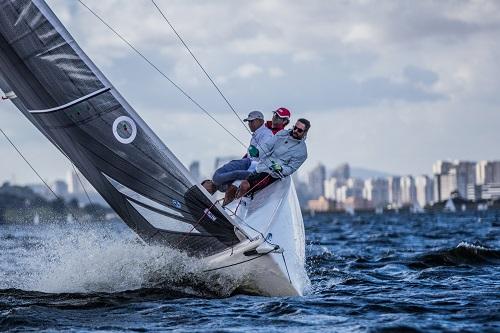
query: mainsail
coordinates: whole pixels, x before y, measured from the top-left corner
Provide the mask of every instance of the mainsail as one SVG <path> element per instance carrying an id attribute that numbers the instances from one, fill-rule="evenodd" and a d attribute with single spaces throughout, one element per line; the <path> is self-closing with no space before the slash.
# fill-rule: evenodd
<path id="1" fill-rule="evenodd" d="M 5 92 L 13 92 L 17 97 L 12 100 L 22 113 L 62 152 L 68 157 L 123 220 L 131 228 L 146 242 L 161 242 L 199 256 L 210 255 L 233 246 L 244 237 L 220 206 L 213 201 L 200 186 L 195 183 L 186 169 L 145 123 L 83 52 L 43 0 L 0 0 L 0 72 L 3 78 L 0 82 L 0 88 Z"/>

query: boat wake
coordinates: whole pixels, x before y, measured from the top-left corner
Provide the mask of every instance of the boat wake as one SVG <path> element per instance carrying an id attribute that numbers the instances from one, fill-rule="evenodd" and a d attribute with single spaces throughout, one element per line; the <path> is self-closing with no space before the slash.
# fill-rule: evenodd
<path id="1" fill-rule="evenodd" d="M 174 294 L 179 295 L 209 297 L 223 297 L 231 295 L 238 286 L 240 278 L 234 272 L 230 275 L 217 272 L 204 272 L 205 268 L 201 261 L 164 246 L 153 246 L 145 245 L 132 236 L 126 237 L 122 234 L 111 233 L 103 234 L 101 230 L 94 228 L 76 228 L 65 232 L 54 226 L 53 231 L 46 231 L 40 240 L 24 240 L 27 249 L 22 256 L 15 258 L 17 266 L 11 274 L 7 273 L 0 285 L 0 289 L 13 289 L 51 293 L 115 293 L 133 290 L 148 289 L 170 291 Z"/>

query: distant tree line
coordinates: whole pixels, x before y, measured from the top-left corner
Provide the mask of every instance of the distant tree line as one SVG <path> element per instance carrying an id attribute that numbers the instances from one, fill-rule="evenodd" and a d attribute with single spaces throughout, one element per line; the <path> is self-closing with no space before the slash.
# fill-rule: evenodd
<path id="1" fill-rule="evenodd" d="M 54 200 L 48 200 L 33 192 L 29 187 L 12 185 L 7 182 L 0 187 L 0 223 L 14 222 L 21 223 L 31 223 L 35 220 L 40 223 L 47 222 L 58 222 L 70 220 L 94 220 L 104 220 L 106 215 L 113 212 L 111 209 L 97 204 L 88 204 L 82 207 L 78 203 L 77 199 L 72 199 L 67 202 L 61 198 L 54 198 Z"/>

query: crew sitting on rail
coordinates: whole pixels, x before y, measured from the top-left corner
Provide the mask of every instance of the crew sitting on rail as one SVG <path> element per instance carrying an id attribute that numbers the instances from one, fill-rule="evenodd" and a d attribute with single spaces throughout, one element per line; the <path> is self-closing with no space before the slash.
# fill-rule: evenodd
<path id="1" fill-rule="evenodd" d="M 251 172 L 247 170 L 234 170 L 234 174 L 240 173 L 242 181 L 235 194 L 227 192 L 223 204 L 226 205 L 236 198 L 253 193 L 269 185 L 278 179 L 283 178 L 292 174 L 300 167 L 307 158 L 307 148 L 305 140 L 310 127 L 310 123 L 307 119 L 301 118 L 296 123 L 292 130 L 283 130 L 279 132 L 269 140 L 258 146 L 257 152 L 260 159 L 255 167 L 255 171 Z M 206 181 L 208 185 L 218 187 L 215 183 Z M 237 166 L 235 161 L 232 165 Z"/>
<path id="2" fill-rule="evenodd" d="M 283 178 L 292 174 L 302 165 L 307 158 L 307 148 L 305 140 L 311 125 L 307 119 L 299 118 L 292 130 L 283 130 L 277 133 L 274 137 L 259 148 L 261 159 L 257 165 L 255 172 L 242 181 L 237 194 L 238 198 L 255 192 L 269 185 L 278 179 Z"/>
<path id="3" fill-rule="evenodd" d="M 272 131 L 265 126 L 264 115 L 259 111 L 251 111 L 243 121 L 247 122 L 252 135 L 248 152 L 242 159 L 232 160 L 216 170 L 213 176 L 213 185 L 222 192 L 226 192 L 226 197 L 233 200 L 237 191 L 237 187 L 231 184 L 234 181 L 240 179 L 245 179 L 254 171 L 259 159 L 259 152 L 257 147 L 262 145 L 273 137 Z"/>

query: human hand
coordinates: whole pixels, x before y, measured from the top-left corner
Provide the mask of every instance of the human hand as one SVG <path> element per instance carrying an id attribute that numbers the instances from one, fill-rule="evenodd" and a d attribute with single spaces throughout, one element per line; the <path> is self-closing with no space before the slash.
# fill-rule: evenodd
<path id="1" fill-rule="evenodd" d="M 272 166 L 271 167 L 274 172 L 279 173 L 283 170 L 282 166 L 280 164 L 273 162 Z"/>

